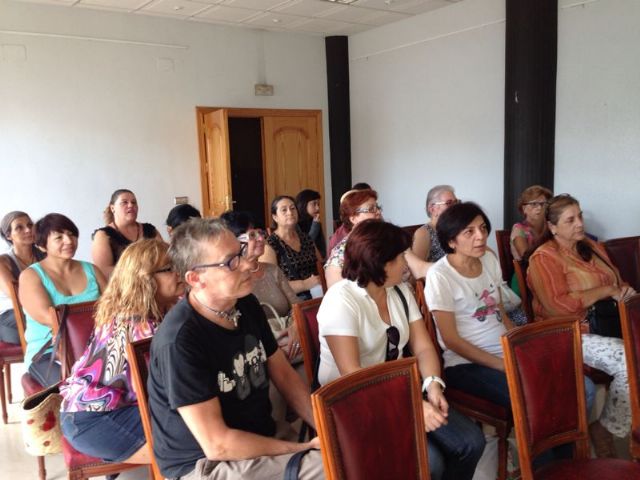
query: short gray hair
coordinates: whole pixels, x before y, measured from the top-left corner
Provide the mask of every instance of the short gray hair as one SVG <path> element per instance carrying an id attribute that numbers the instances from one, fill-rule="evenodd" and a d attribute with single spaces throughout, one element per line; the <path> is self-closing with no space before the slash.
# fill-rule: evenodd
<path id="1" fill-rule="evenodd" d="M 168 253 L 175 268 L 183 279 L 186 273 L 194 266 L 203 262 L 203 257 L 205 253 L 204 244 L 206 242 L 216 241 L 226 233 L 233 234 L 220 219 L 195 218 L 190 219 L 175 229 L 171 238 L 170 248 Z"/>
<path id="2" fill-rule="evenodd" d="M 425 207 L 428 217 L 431 218 L 431 214 L 429 211 L 429 206 L 436 201 L 437 197 L 438 199 L 442 193 L 446 192 L 450 192 L 455 195 L 455 189 L 450 185 L 439 185 L 432 187 L 429 191 L 427 195 Z"/>

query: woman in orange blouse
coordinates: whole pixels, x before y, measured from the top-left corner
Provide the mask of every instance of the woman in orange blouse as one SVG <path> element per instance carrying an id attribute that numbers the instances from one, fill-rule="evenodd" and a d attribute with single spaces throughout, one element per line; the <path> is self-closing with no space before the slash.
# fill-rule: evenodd
<path id="1" fill-rule="evenodd" d="M 586 320 L 589 308 L 599 300 L 611 297 L 620 301 L 636 292 L 621 280 L 618 270 L 612 264 L 603 248 L 585 236 L 582 213 L 578 200 L 564 193 L 551 199 L 546 210 L 547 231 L 541 239 L 540 245 L 530 257 L 527 281 L 533 293 L 533 305 L 536 322 L 559 316 L 571 316 L 580 321 Z M 609 389 L 608 397 L 599 420 L 590 426 L 590 431 L 598 457 L 615 455 L 611 433 L 622 438 L 629 433 L 631 419 L 626 364 L 622 339 L 584 333 L 582 337 L 583 359 L 585 364 L 603 371 L 614 377 Z"/>

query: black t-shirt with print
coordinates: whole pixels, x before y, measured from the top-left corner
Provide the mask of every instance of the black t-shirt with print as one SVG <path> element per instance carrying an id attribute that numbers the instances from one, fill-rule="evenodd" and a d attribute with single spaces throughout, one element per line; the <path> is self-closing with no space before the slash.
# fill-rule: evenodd
<path id="1" fill-rule="evenodd" d="M 266 363 L 268 357 L 275 353 L 278 347 L 259 302 L 252 294 L 238 300 L 236 307 L 241 313 L 237 330 L 227 330 L 197 314 L 185 297 L 165 317 L 152 341 L 148 385 L 154 444 L 154 452 L 163 475 L 173 477 L 184 475 L 193 469 L 197 460 L 206 456 L 178 412 L 177 408 L 203 402 L 218 396 L 224 420 L 228 427 L 268 436 L 275 435 L 275 424 L 271 415 L 271 404 L 269 398 L 269 380 Z"/>

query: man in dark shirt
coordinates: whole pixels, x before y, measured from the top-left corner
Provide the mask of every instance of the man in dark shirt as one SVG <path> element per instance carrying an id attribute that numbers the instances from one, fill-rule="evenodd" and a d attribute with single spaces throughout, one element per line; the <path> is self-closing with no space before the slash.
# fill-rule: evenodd
<path id="1" fill-rule="evenodd" d="M 258 301 L 251 293 L 251 265 L 242 255 L 244 248 L 219 220 L 193 219 L 174 231 L 170 253 L 174 266 L 190 287 L 188 295 L 167 314 L 152 342 L 148 388 L 154 440 L 154 453 L 164 476 L 183 479 L 282 478 L 287 461 L 296 452 L 310 448 L 320 448 L 317 437 L 306 443 L 297 443 L 276 438 L 276 426 L 272 418 L 269 397 L 269 379 L 273 382 L 288 402 L 305 421 L 313 426 L 313 420 L 308 389 L 278 347 Z M 303 458 L 299 479 L 324 479 L 319 450 L 312 450 Z"/>

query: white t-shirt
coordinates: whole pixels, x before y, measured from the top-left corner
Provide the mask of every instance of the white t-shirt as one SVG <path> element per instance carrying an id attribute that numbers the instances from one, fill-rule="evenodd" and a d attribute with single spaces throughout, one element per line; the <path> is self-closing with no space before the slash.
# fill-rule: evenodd
<path id="1" fill-rule="evenodd" d="M 499 357 L 503 356 L 500 338 L 507 330 L 502 322 L 498 306 L 500 300 L 498 288 L 502 280 L 499 263 L 494 253 L 488 252 L 480 258 L 483 272 L 476 278 L 468 278 L 461 275 L 452 267 L 446 256 L 437 261 L 428 271 L 425 283 L 425 299 L 431 311 L 438 310 L 454 313 L 458 333 L 463 339 L 489 353 Z M 437 329 L 439 342 L 443 352 L 445 368 L 472 362 L 446 347 L 442 339 L 439 328 Z"/>
<path id="2" fill-rule="evenodd" d="M 381 319 L 377 306 L 365 289 L 358 286 L 356 282 L 344 279 L 332 286 L 325 294 L 317 316 L 319 325 L 320 349 L 319 383 L 323 385 L 339 377 L 340 373 L 329 348 L 325 337 L 331 335 L 357 337 L 361 367 L 367 367 L 385 362 L 387 347 L 387 330 L 390 326 Z M 401 299 L 393 287 L 387 288 L 387 299 L 391 322 L 399 331 L 400 337 L 398 348 L 401 356 L 402 350 L 409 340 L 409 323 L 423 319 L 412 292 L 405 283 L 399 286 L 407 302 L 409 314 L 408 320 Z"/>

